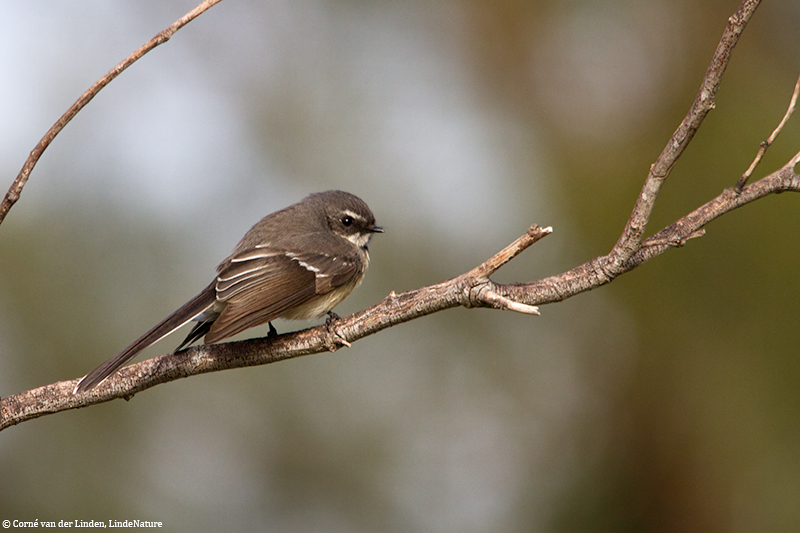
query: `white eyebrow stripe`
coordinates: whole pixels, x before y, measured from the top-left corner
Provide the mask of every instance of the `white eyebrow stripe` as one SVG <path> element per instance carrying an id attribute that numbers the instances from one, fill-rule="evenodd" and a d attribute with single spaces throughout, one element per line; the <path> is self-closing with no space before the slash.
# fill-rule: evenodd
<path id="1" fill-rule="evenodd" d="M 353 218 L 358 219 L 361 221 L 365 221 L 366 220 L 363 216 L 348 209 L 347 209 L 343 212 L 347 215 Z"/>

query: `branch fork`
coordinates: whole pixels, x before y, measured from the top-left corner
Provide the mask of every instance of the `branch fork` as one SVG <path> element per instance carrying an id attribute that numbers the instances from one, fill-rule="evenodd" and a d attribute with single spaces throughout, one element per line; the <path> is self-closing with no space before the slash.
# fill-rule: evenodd
<path id="1" fill-rule="evenodd" d="M 523 251 L 532 245 L 553 232 L 553 228 L 549 226 L 543 228 L 533 223 L 526 233 L 485 262 L 472 270 L 452 280 L 463 287 L 461 305 L 468 308 L 479 307 L 485 307 L 518 312 L 525 314 L 539 315 L 538 307 L 517 301 L 500 294 L 498 286 L 489 277 Z"/>

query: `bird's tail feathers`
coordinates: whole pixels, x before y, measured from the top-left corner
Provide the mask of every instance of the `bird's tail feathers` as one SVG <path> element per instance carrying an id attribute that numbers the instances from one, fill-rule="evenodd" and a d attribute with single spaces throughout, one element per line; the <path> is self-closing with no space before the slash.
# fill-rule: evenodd
<path id="1" fill-rule="evenodd" d="M 216 301 L 215 284 L 212 283 L 198 295 L 144 334 L 116 356 L 106 361 L 92 371 L 79 381 L 73 393 L 90 390 L 112 374 L 140 352 L 181 327 L 212 307 Z"/>

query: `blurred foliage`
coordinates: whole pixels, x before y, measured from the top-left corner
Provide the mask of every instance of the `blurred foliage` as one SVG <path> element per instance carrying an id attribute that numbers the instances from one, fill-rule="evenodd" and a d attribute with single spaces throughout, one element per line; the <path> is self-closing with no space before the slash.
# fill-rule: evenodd
<path id="1" fill-rule="evenodd" d="M 388 232 L 373 240 L 371 268 L 362 287 L 336 310 L 342 315 L 365 307 L 389 294 L 441 281 L 477 265 L 535 223 L 554 226 L 556 232 L 497 273 L 497 281 L 524 281 L 560 272 L 611 250 L 650 165 L 689 108 L 735 1 L 460 1 L 439 2 L 222 2 L 120 77 L 67 128 L 46 154 L 0 233 L 0 395 L 82 375 L 192 296 L 245 230 L 261 216 L 318 189 L 344 188 L 366 199 Z M 25 423 L 0 434 L 0 519 L 157 519 L 173 531 L 796 531 L 800 526 L 800 409 L 798 343 L 798 197 L 781 194 L 714 220 L 704 235 L 597 290 L 542 309 L 542 317 L 457 308 L 362 339 L 350 349 L 258 368 L 208 375 L 151 389 L 127 402 L 116 402 Z M 0 101 L 0 163 L 9 184 L 38 138 L 75 97 L 120 59 L 192 6 L 175 1 L 143 6 L 80 0 L 67 6 L 8 0 L 0 7 L 0 71 L 9 82 Z M 717 104 L 665 184 L 648 231 L 655 232 L 734 184 L 784 113 L 800 67 L 800 10 L 792 0 L 764 3 L 742 36 L 717 98 Z M 780 166 L 800 148 L 800 120 L 796 116 L 766 156 L 754 179 Z M 147 352 L 164 353 L 180 341 L 172 338 Z M 304 326 L 281 322 L 279 332 Z"/>

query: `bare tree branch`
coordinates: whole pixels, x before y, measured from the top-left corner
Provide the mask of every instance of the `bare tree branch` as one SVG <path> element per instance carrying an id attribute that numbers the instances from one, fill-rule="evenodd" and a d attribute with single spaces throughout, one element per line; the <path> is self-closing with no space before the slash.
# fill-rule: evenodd
<path id="1" fill-rule="evenodd" d="M 759 1 L 745 0 L 729 21 L 692 107 L 650 170 L 622 235 L 608 255 L 596 258 L 564 273 L 529 283 L 497 284 L 490 280 L 491 275 L 537 241 L 551 233 L 552 229 L 532 225 L 525 234 L 487 261 L 468 272 L 445 282 L 399 294 L 393 292 L 378 304 L 352 315 L 330 321 L 325 325 L 275 337 L 197 347 L 147 360 L 124 368 L 92 390 L 73 395 L 77 380 L 60 382 L 0 399 L 0 430 L 27 420 L 55 412 L 87 406 L 119 398 L 129 399 L 139 392 L 155 385 L 185 377 L 226 369 L 266 364 L 305 355 L 335 350 L 389 327 L 443 310 L 459 306 L 503 309 L 538 315 L 537 305 L 556 302 L 601 286 L 671 248 L 683 246 L 688 240 L 703 235 L 705 226 L 715 218 L 770 194 L 788 191 L 800 192 L 800 176 L 793 170 L 800 160 L 800 151 L 782 168 L 749 185 L 727 189 L 718 196 L 647 239 L 643 235 L 659 191 L 672 167 L 688 144 L 708 111 L 713 108 L 714 96 L 738 38 L 758 5 Z"/>
<path id="2" fill-rule="evenodd" d="M 72 105 L 47 132 L 32 151 L 0 204 L 0 225 L 8 212 L 20 197 L 23 188 L 27 182 L 31 172 L 43 153 L 55 138 L 78 113 L 86 105 L 107 85 L 127 68 L 155 47 L 168 41 L 174 33 L 221 0 L 206 0 L 161 32 L 122 61 L 96 82 L 86 91 Z"/>

